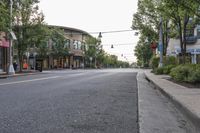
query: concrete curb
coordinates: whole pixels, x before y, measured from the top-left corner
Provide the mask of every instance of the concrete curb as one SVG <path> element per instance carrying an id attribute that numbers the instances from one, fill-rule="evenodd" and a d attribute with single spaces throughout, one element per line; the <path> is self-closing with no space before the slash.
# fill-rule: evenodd
<path id="1" fill-rule="evenodd" d="M 158 85 L 158 83 L 157 83 L 150 78 L 152 77 L 149 77 L 149 75 L 145 73 L 145 76 L 148 81 L 157 89 L 172 102 L 183 115 L 193 124 L 195 129 L 193 130 L 197 133 L 199 133 L 200 131 L 200 117 L 196 114 L 190 109 L 175 97 L 170 94 L 166 91 L 165 90 L 163 87 L 163 86 Z"/>
<path id="2" fill-rule="evenodd" d="M 25 76 L 32 75 L 40 74 L 40 72 L 35 72 L 33 73 L 24 73 L 12 75 L 0 75 L 0 79 L 10 78 L 15 77 Z"/>

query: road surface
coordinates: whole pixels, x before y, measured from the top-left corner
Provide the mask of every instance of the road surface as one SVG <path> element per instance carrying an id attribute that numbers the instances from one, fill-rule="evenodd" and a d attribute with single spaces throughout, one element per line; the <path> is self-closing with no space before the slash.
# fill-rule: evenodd
<path id="1" fill-rule="evenodd" d="M 3 133 L 138 133 L 137 112 L 137 84 L 136 77 L 137 73 L 131 70 L 74 70 L 68 71 L 63 70 L 59 71 L 46 71 L 41 74 L 17 77 L 0 80 L 0 132 Z"/>

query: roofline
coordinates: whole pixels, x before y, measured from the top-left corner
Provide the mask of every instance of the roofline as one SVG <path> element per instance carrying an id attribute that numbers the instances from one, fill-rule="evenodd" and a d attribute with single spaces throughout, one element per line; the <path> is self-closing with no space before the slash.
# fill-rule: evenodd
<path id="1" fill-rule="evenodd" d="M 94 37 L 92 35 L 85 31 L 75 28 L 63 26 L 53 25 L 49 25 L 47 26 L 60 28 L 73 31 L 82 33 L 83 34 L 91 36 L 89 37 Z"/>

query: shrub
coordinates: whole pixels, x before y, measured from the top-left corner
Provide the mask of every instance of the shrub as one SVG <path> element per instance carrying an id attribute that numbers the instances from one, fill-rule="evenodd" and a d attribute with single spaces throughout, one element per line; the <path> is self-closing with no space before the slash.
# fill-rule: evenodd
<path id="1" fill-rule="evenodd" d="M 151 66 L 153 70 L 157 68 L 158 68 L 159 62 L 159 57 L 155 57 L 155 56 L 151 58 Z"/>
<path id="2" fill-rule="evenodd" d="M 199 65 L 191 64 L 187 64 L 185 65 L 180 65 L 172 69 L 170 75 L 174 80 L 179 81 L 189 82 L 193 83 L 196 82 L 200 82 L 200 67 Z"/>
<path id="3" fill-rule="evenodd" d="M 147 64 L 146 62 L 143 67 L 146 68 L 150 67 L 149 66 L 148 62 Z"/>
<path id="4" fill-rule="evenodd" d="M 173 65 L 177 65 L 178 63 L 177 58 L 173 56 L 167 56 L 163 58 L 163 62 L 164 66 Z"/>
<path id="5" fill-rule="evenodd" d="M 165 70 L 164 74 L 168 74 L 171 69 L 171 68 L 176 67 L 174 66 L 178 64 L 177 58 L 176 60 L 176 57 L 172 56 L 166 56 L 168 57 L 163 57 L 163 65 L 168 67 L 163 69 L 168 69 L 166 70 Z M 152 57 L 151 62 L 151 66 L 153 70 L 157 68 L 158 68 L 160 59 L 159 57 L 154 57 L 156 56 Z M 157 70 L 160 71 L 160 70 L 161 69 Z"/>
<path id="6" fill-rule="evenodd" d="M 170 74 L 171 70 L 172 69 L 176 67 L 176 65 L 167 65 L 169 66 L 164 66 L 163 74 Z"/>
<path id="7" fill-rule="evenodd" d="M 159 67 L 157 68 L 156 68 L 152 71 L 156 74 L 159 75 L 163 74 L 164 68 L 165 67 Z"/>
<path id="8" fill-rule="evenodd" d="M 172 69 L 170 75 L 174 80 L 179 81 L 185 81 L 187 79 L 190 69 L 189 67 L 181 65 L 178 66 Z"/>
<path id="9" fill-rule="evenodd" d="M 159 75 L 162 74 L 169 74 L 170 73 L 172 68 L 177 67 L 174 65 L 167 65 L 169 66 L 159 67 L 154 69 L 153 71 L 154 73 Z"/>
<path id="10" fill-rule="evenodd" d="M 191 72 L 188 77 L 187 82 L 195 83 L 196 82 L 200 82 L 200 69 L 199 65 L 195 65 L 197 66 L 194 66 Z"/>

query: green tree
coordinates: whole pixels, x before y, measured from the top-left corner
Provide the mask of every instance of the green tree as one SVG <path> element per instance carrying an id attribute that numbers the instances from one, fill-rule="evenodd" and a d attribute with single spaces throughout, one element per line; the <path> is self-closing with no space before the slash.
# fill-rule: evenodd
<path id="1" fill-rule="evenodd" d="M 43 13 L 39 12 L 39 8 L 38 5 L 39 1 L 37 0 L 16 0 L 14 3 L 13 18 L 14 26 L 14 30 L 16 34 L 17 38 L 16 44 L 18 45 L 14 46 L 17 48 L 18 53 L 18 57 L 20 64 L 20 71 L 22 70 L 23 58 L 24 54 L 30 49 L 32 45 L 37 45 L 36 43 L 41 36 L 41 32 L 37 32 L 37 28 L 40 26 L 44 25 L 44 17 Z"/>
<path id="2" fill-rule="evenodd" d="M 162 40 L 164 45 L 163 53 L 166 54 L 166 49 L 168 45 L 168 38 L 173 37 L 179 37 L 180 41 L 181 52 L 183 56 L 183 63 L 185 62 L 186 46 L 187 42 L 186 40 L 186 36 L 187 28 L 195 25 L 189 23 L 189 19 L 195 15 L 199 16 L 197 10 L 199 7 L 199 1 L 195 0 L 161 0 L 160 1 L 154 0 L 139 0 L 138 3 L 138 9 L 137 13 L 134 14 L 133 19 L 133 24 L 132 28 L 138 30 L 139 30 L 142 35 L 147 37 L 151 34 L 151 38 L 154 38 L 154 40 L 158 40 L 159 22 L 160 17 L 164 18 L 163 19 L 163 36 Z M 169 27 L 169 23 L 170 25 L 170 30 Z"/>
<path id="3" fill-rule="evenodd" d="M 146 44 L 148 43 L 145 43 L 144 39 L 146 39 L 142 36 L 141 36 L 139 41 L 138 42 L 138 43 L 135 48 L 134 52 L 136 57 L 137 57 L 137 64 L 140 66 L 148 66 L 150 62 L 150 60 L 153 54 L 152 55 L 152 50 L 151 50 L 150 45 Z"/>
<path id="4" fill-rule="evenodd" d="M 98 41 L 96 38 L 88 36 L 86 40 L 85 51 L 85 58 L 87 67 L 89 64 L 90 68 L 93 62 L 94 65 L 93 66 L 94 68 L 96 61 L 98 50 L 98 43 L 97 45 Z"/>
<path id="5" fill-rule="evenodd" d="M 189 19 L 193 17 L 195 16 L 193 15 L 198 15 L 197 12 L 198 7 L 199 9 L 199 4 L 194 0 L 180 0 L 182 1 L 174 0 L 162 0 L 162 2 L 158 8 L 157 8 L 160 12 L 162 17 L 168 18 L 175 26 L 174 28 L 178 31 L 178 37 L 180 41 L 180 45 L 182 57 L 182 63 L 185 63 L 186 48 L 187 44 L 186 37 L 187 36 L 186 33 L 188 28 L 190 27 L 190 28 L 194 26 L 193 24 L 189 23 Z"/>
<path id="6" fill-rule="evenodd" d="M 49 43 L 51 36 L 51 31 L 48 26 L 44 25 L 40 25 L 40 24 L 36 26 L 38 27 L 34 30 L 35 34 L 37 34 L 37 36 L 33 39 L 32 43 L 32 47 L 35 47 L 36 49 L 37 54 L 38 54 L 37 56 L 42 59 L 44 59 L 48 57 L 50 55 L 51 51 L 51 46 L 50 48 Z M 40 33 L 41 34 L 38 34 L 36 33 Z"/>
<path id="7" fill-rule="evenodd" d="M 9 8 L 9 2 L 6 0 L 1 0 L 0 3 L 0 17 L 1 15 L 0 20 L 0 31 L 8 31 L 10 22 L 10 17 L 9 10 L 8 6 Z"/>
<path id="8" fill-rule="evenodd" d="M 51 32 L 50 39 L 52 40 L 52 44 L 51 55 L 54 55 L 52 56 L 56 58 L 63 57 L 64 57 L 68 55 L 68 47 L 64 44 L 66 44 L 66 40 L 64 36 L 64 32 L 61 30 L 57 28 L 53 28 L 52 30 L 51 28 Z"/>
<path id="9" fill-rule="evenodd" d="M 148 63 L 150 61 L 152 54 L 151 47 L 150 49 L 150 44 L 153 42 L 158 42 L 159 21 L 159 13 L 158 15 L 155 5 L 156 3 L 157 5 L 156 1 L 152 0 L 139 0 L 138 3 L 138 7 L 137 12 L 133 15 L 132 28 L 132 29 L 137 30 L 139 30 L 140 34 L 139 42 L 135 48 L 135 56 L 137 57 L 137 61 L 139 65 L 143 65 Z"/>
<path id="10" fill-rule="evenodd" d="M 159 18 L 158 14 L 155 9 L 153 1 L 149 0 L 139 0 L 138 3 L 138 8 L 137 12 L 133 15 L 132 28 L 132 29 L 137 30 L 145 37 L 149 39 L 149 42 L 156 40 L 158 40 L 158 36 L 157 35 L 159 27 Z"/>

